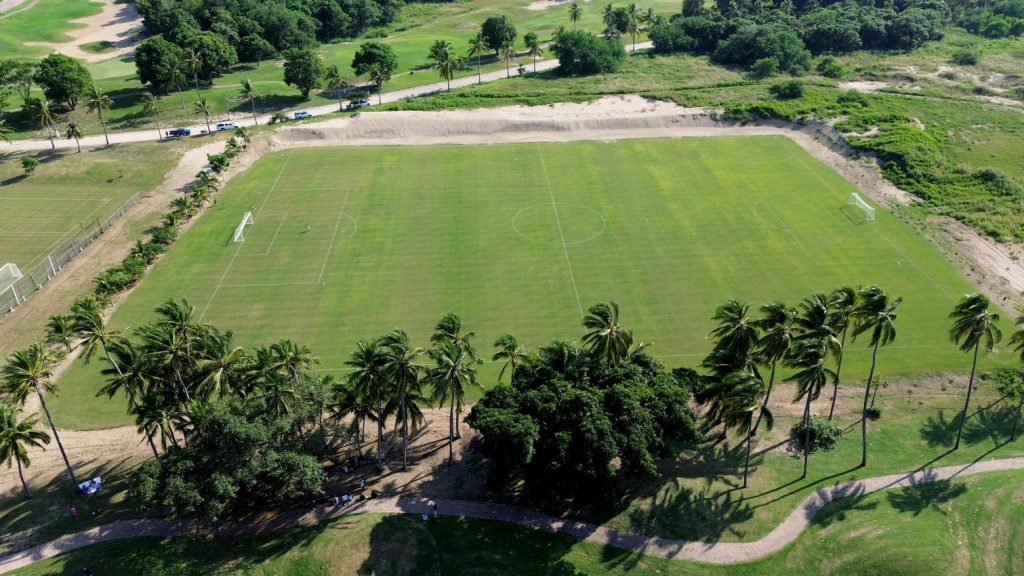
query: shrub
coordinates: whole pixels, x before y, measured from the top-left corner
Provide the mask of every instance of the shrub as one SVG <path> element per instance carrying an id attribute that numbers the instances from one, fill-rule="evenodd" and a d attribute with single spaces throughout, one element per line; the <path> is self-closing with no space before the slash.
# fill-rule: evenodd
<path id="1" fill-rule="evenodd" d="M 809 444 L 811 452 L 820 451 L 828 451 L 834 448 L 842 435 L 842 429 L 836 424 L 821 416 L 812 416 L 809 420 Z M 802 450 L 806 450 L 805 441 L 805 435 L 808 430 L 805 426 L 802 420 L 791 429 L 791 437 Z"/>
<path id="2" fill-rule="evenodd" d="M 168 226 L 160 227 L 152 233 L 152 243 L 159 244 L 165 246 L 173 244 L 177 238 L 177 232 L 174 227 Z"/>
<path id="3" fill-rule="evenodd" d="M 817 63 L 815 70 L 822 76 L 834 79 L 838 79 L 844 77 L 847 72 L 846 68 L 835 58 L 831 56 L 826 56 Z"/>
<path id="4" fill-rule="evenodd" d="M 226 170 L 230 164 L 230 159 L 227 154 L 221 153 L 219 154 L 208 154 L 207 157 L 212 170 L 219 174 Z"/>
<path id="5" fill-rule="evenodd" d="M 39 165 L 39 162 L 33 157 L 28 156 L 21 159 L 21 164 L 22 168 L 26 176 L 32 175 Z"/>
<path id="6" fill-rule="evenodd" d="M 773 56 L 759 59 L 752 64 L 750 68 L 752 76 L 756 78 L 767 78 L 778 74 L 779 70 L 779 63 L 778 58 Z"/>
<path id="7" fill-rule="evenodd" d="M 587 32 L 577 30 L 560 34 L 552 45 L 551 51 L 560 60 L 559 74 L 569 76 L 584 75 L 615 72 L 625 57 L 625 51 L 622 43 L 616 38 L 600 38 Z"/>
<path id="8" fill-rule="evenodd" d="M 802 97 L 805 92 L 805 83 L 801 80 L 795 79 L 789 81 L 774 85 L 769 88 L 769 92 L 779 99 L 784 100 L 794 99 Z"/>
<path id="9" fill-rule="evenodd" d="M 881 408 L 871 407 L 866 410 L 866 414 L 868 418 L 873 421 L 880 419 L 882 412 Z"/>
<path id="10" fill-rule="evenodd" d="M 855 90 L 849 90 L 841 93 L 837 98 L 837 103 L 848 106 L 853 105 L 863 107 L 869 107 L 869 102 L 865 94 Z"/>
<path id="11" fill-rule="evenodd" d="M 688 52 L 696 50 L 698 45 L 696 40 L 689 36 L 677 22 L 656 25 L 649 30 L 649 36 L 654 46 L 654 53 L 666 54 L 676 52 Z"/>
<path id="12" fill-rule="evenodd" d="M 952 54 L 949 62 L 960 65 L 976 65 L 979 60 L 979 55 L 975 52 L 967 50 L 958 50 Z"/>
<path id="13" fill-rule="evenodd" d="M 280 111 L 275 113 L 269 118 L 269 123 L 272 124 L 280 123 L 288 121 L 290 119 L 286 113 Z"/>

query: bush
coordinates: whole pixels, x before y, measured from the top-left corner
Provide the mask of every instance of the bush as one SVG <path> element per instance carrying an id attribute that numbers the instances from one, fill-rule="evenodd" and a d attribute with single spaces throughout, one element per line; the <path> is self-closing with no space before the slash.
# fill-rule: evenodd
<path id="1" fill-rule="evenodd" d="M 847 72 L 846 68 L 835 58 L 831 56 L 827 56 L 818 61 L 815 69 L 819 75 L 829 78 L 836 79 L 844 77 Z"/>
<path id="2" fill-rule="evenodd" d="M 164 226 L 154 231 L 152 235 L 152 243 L 159 244 L 165 246 L 173 244 L 177 238 L 177 232 L 175 228 L 170 226 Z"/>
<path id="3" fill-rule="evenodd" d="M 871 407 L 866 410 L 866 414 L 869 420 L 875 421 L 880 419 L 882 412 L 881 408 Z"/>
<path id="4" fill-rule="evenodd" d="M 796 99 L 802 97 L 805 93 L 805 83 L 801 80 L 795 79 L 789 81 L 774 85 L 769 88 L 769 92 L 779 99 L 784 100 Z"/>
<path id="5" fill-rule="evenodd" d="M 219 154 L 208 154 L 207 156 L 211 169 L 216 173 L 220 174 L 230 166 L 230 159 L 227 154 L 221 153 Z"/>
<path id="6" fill-rule="evenodd" d="M 979 60 L 979 55 L 975 52 L 967 50 L 960 50 L 953 53 L 949 62 L 960 65 L 970 65 L 972 66 L 977 64 Z"/>
<path id="7" fill-rule="evenodd" d="M 21 165 L 25 175 L 29 176 L 33 174 L 39 165 L 39 161 L 32 157 L 28 156 L 21 159 Z"/>
<path id="8" fill-rule="evenodd" d="M 290 119 L 287 114 L 279 111 L 274 113 L 270 118 L 269 121 L 270 124 L 274 124 L 286 122 Z"/>
<path id="9" fill-rule="evenodd" d="M 841 93 L 837 98 L 837 103 L 848 106 L 853 105 L 861 107 L 869 107 L 869 102 L 866 95 L 861 92 L 854 90 L 850 90 Z"/>
<path id="10" fill-rule="evenodd" d="M 811 57 L 803 42 L 792 30 L 783 25 L 774 24 L 770 25 L 752 25 L 747 27 L 720 43 L 712 58 L 719 63 L 749 66 L 761 58 L 776 57 L 781 71 L 793 74 L 801 73 L 809 69 Z"/>
<path id="11" fill-rule="evenodd" d="M 836 424 L 821 416 L 812 416 L 809 420 L 809 444 L 811 453 L 818 451 L 828 451 L 834 448 L 842 435 L 842 429 Z M 802 450 L 806 450 L 805 441 L 805 434 L 807 430 L 802 419 L 798 424 L 791 429 L 791 437 Z"/>
<path id="12" fill-rule="evenodd" d="M 551 47 L 552 53 L 559 59 L 560 63 L 558 70 L 561 75 L 572 76 L 614 72 L 618 69 L 625 56 L 625 51 L 622 43 L 617 38 L 601 38 L 584 31 L 571 31 L 560 34 Z"/>
<path id="13" fill-rule="evenodd" d="M 779 70 L 779 62 L 777 58 L 773 56 L 772 57 L 762 58 L 754 62 L 750 67 L 751 75 L 757 78 L 767 78 L 778 74 Z"/>

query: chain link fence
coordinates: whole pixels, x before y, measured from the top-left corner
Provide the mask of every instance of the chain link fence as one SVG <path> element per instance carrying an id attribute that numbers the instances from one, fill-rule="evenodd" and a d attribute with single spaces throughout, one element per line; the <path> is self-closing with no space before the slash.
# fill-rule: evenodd
<path id="1" fill-rule="evenodd" d="M 80 253 L 93 241 L 107 230 L 133 206 L 139 201 L 142 193 L 136 193 L 129 198 L 117 210 L 104 220 L 97 218 L 89 222 L 81 223 L 78 228 L 71 231 L 59 241 L 61 247 L 51 252 L 30 268 L 22 270 L 23 276 L 5 291 L 0 294 L 0 314 L 6 314 L 24 302 L 30 295 L 39 290 L 53 277 L 59 273 L 62 267 Z"/>

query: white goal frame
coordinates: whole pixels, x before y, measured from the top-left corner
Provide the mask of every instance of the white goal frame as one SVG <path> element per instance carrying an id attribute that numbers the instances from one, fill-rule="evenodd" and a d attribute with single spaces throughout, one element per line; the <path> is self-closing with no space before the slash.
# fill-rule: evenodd
<path id="1" fill-rule="evenodd" d="M 244 215 L 242 221 L 236 228 L 233 234 L 233 242 L 237 243 L 244 242 L 244 230 L 246 226 L 254 224 L 254 219 L 251 211 L 247 211 Z"/>
<path id="2" fill-rule="evenodd" d="M 9 262 L 0 267 L 0 296 L 10 290 L 14 297 L 15 304 L 20 304 L 23 300 L 15 290 L 14 286 L 23 275 L 18 267 L 13 263 Z"/>
<path id="3" fill-rule="evenodd" d="M 852 192 L 847 202 L 847 206 L 854 206 L 861 209 L 865 215 L 865 222 L 870 222 L 875 221 L 876 212 L 875 208 L 871 206 L 866 202 L 863 199 L 858 193 Z"/>

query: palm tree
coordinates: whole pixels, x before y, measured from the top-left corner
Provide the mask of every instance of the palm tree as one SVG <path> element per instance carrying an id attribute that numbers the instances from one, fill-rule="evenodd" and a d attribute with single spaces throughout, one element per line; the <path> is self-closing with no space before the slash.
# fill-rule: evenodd
<path id="1" fill-rule="evenodd" d="M 451 43 L 445 40 L 435 40 L 429 50 L 428 59 L 436 65 L 445 60 L 451 55 L 453 51 Z"/>
<path id="2" fill-rule="evenodd" d="M 962 352 L 974 351 L 966 398 L 960 421 L 954 450 L 958 449 L 968 412 L 979 350 L 984 342 L 985 352 L 990 353 L 1003 336 L 998 326 L 999 314 L 989 310 L 990 302 L 983 294 L 966 294 L 955 307 L 949 317 L 955 320 L 950 330 L 951 339 L 957 344 Z"/>
<path id="3" fill-rule="evenodd" d="M 742 487 L 746 488 L 748 484 L 749 467 L 752 441 L 754 429 L 754 411 L 759 412 L 759 421 L 763 416 L 770 431 L 774 422 L 772 414 L 762 402 L 766 392 L 764 383 L 756 373 L 748 370 L 741 370 L 728 375 L 725 379 L 727 383 L 725 387 L 727 391 L 722 399 L 720 418 L 726 428 L 735 430 L 746 435 L 746 453 Z"/>
<path id="4" fill-rule="evenodd" d="M 805 400 L 803 420 L 805 430 L 804 447 L 803 472 L 801 478 L 806 478 L 810 448 L 810 408 L 811 402 L 819 397 L 822 388 L 830 378 L 835 378 L 835 372 L 824 366 L 827 359 L 827 348 L 820 342 L 806 340 L 798 343 L 797 348 L 787 362 L 790 367 L 798 370 L 792 377 L 798 384 L 798 394 L 796 400 Z"/>
<path id="5" fill-rule="evenodd" d="M 839 352 L 837 356 L 836 379 L 834 384 L 828 419 L 832 420 L 838 393 L 839 382 L 845 353 L 845 344 L 847 335 L 851 322 L 855 317 L 859 303 L 857 290 L 849 286 L 839 286 L 829 296 L 829 305 L 831 316 L 829 322 L 833 329 L 841 334 Z"/>
<path id="6" fill-rule="evenodd" d="M 20 421 L 16 418 L 21 410 L 13 405 L 0 404 L 0 462 L 5 462 L 9 468 L 12 460 L 16 462 L 25 497 L 30 500 L 33 496 L 23 475 L 23 468 L 31 465 L 26 447 L 44 448 L 50 441 L 50 437 L 44 432 L 35 429 L 39 419 L 35 414 Z"/>
<path id="7" fill-rule="evenodd" d="M 636 38 L 642 30 L 641 23 L 637 17 L 630 17 L 630 18 L 627 24 L 627 32 L 631 35 L 632 41 L 632 51 L 635 52 L 636 50 Z M 630 5 L 635 7 L 635 4 Z"/>
<path id="8" fill-rule="evenodd" d="M 895 310 L 903 300 L 900 296 L 891 300 L 879 286 L 872 286 L 858 291 L 859 302 L 852 305 L 853 312 L 851 318 L 856 323 L 853 335 L 854 341 L 860 334 L 870 331 L 871 337 L 869 345 L 873 348 L 871 365 L 865 389 L 862 411 L 862 457 L 861 468 L 867 465 L 867 415 L 869 396 L 875 373 L 878 349 L 893 342 L 896 337 L 895 321 L 897 317 Z M 839 367 L 837 367 L 837 381 Z"/>
<path id="9" fill-rule="evenodd" d="M 180 59 L 176 59 L 167 66 L 161 69 L 161 75 L 167 78 L 168 83 L 174 84 L 179 95 L 180 107 L 184 111 L 185 103 L 181 86 L 183 82 L 188 82 L 183 71 L 184 65 Z"/>
<path id="10" fill-rule="evenodd" d="M 194 109 L 204 115 L 207 128 L 207 134 L 212 132 L 210 125 L 209 114 L 210 110 L 206 98 L 200 97 L 197 101 L 193 103 Z"/>
<path id="11" fill-rule="evenodd" d="M 385 66 L 379 64 L 375 64 L 371 68 L 368 75 L 372 82 L 376 84 L 378 88 L 378 103 L 382 105 L 382 88 L 384 83 L 388 82 L 391 78 L 391 71 Z"/>
<path id="12" fill-rule="evenodd" d="M 205 332 L 202 341 L 202 356 L 196 363 L 199 382 L 196 389 L 198 396 L 206 400 L 215 396 L 222 398 L 231 394 L 243 395 L 247 392 L 243 385 L 251 360 L 243 348 L 233 344 L 233 334 L 230 330 L 224 333 L 210 326 Z"/>
<path id="13" fill-rule="evenodd" d="M 763 409 L 767 407 L 773 387 L 778 362 L 785 359 L 790 353 L 795 337 L 793 329 L 796 318 L 796 311 L 788 308 L 782 303 L 778 301 L 771 301 L 761 307 L 762 316 L 756 322 L 756 326 L 762 333 L 758 354 L 759 360 L 763 363 L 770 364 L 770 377 L 763 403 Z M 752 431 L 755 436 L 762 418 L 760 413 Z"/>
<path id="14" fill-rule="evenodd" d="M 278 374 L 272 374 L 260 384 L 260 392 L 254 396 L 255 400 L 263 402 L 267 414 L 275 418 L 280 418 L 291 413 L 291 405 L 298 396 L 294 388 L 294 382 Z"/>
<path id="15" fill-rule="evenodd" d="M 250 79 L 243 79 L 241 84 L 240 97 L 243 101 L 247 101 L 251 104 L 251 109 L 254 121 L 254 125 L 258 126 L 256 111 L 255 106 L 255 101 L 259 94 L 258 94 L 254 84 Z"/>
<path id="16" fill-rule="evenodd" d="M 67 354 L 72 351 L 71 339 L 75 336 L 74 321 L 73 316 L 65 314 L 59 314 L 50 317 L 47 324 L 47 344 L 59 344 L 64 347 Z"/>
<path id="17" fill-rule="evenodd" d="M 602 10 L 602 20 L 606 28 L 606 33 L 612 33 L 616 35 L 618 32 L 616 27 L 617 19 L 615 12 L 615 7 L 610 3 L 604 6 Z"/>
<path id="18" fill-rule="evenodd" d="M 716 347 L 726 350 L 732 354 L 744 357 L 754 350 L 760 340 L 756 323 L 748 317 L 749 304 L 730 299 L 716 310 L 711 319 L 718 322 L 718 326 L 712 330 L 711 335 L 716 338 Z"/>
<path id="19" fill-rule="evenodd" d="M 190 350 L 191 336 L 177 331 L 166 325 L 149 325 L 138 328 L 135 333 L 143 340 L 142 346 L 148 357 L 166 374 L 168 379 L 176 382 L 181 392 L 180 401 L 185 403 L 192 402 L 192 397 L 184 378 L 184 373 L 190 370 L 195 360 Z"/>
<path id="20" fill-rule="evenodd" d="M 398 419 L 401 423 L 403 443 L 402 469 L 407 470 L 408 426 L 410 419 L 410 408 L 420 417 L 412 419 L 414 425 L 423 418 L 416 403 L 422 399 L 420 388 L 420 374 L 424 367 L 415 361 L 423 353 L 423 349 L 410 346 L 408 335 L 402 330 L 394 330 L 382 339 L 381 343 L 385 348 L 384 372 L 391 385 L 393 394 L 388 395 L 398 401 Z"/>
<path id="21" fill-rule="evenodd" d="M 177 410 L 172 409 L 163 396 L 155 392 L 150 392 L 141 396 L 138 402 L 128 410 L 134 416 L 138 431 L 146 435 L 155 457 L 159 460 L 160 456 L 153 439 L 159 431 L 162 449 L 166 451 L 168 447 L 167 441 L 169 437 L 174 446 L 178 446 L 178 442 L 174 433 L 173 422 L 178 416 Z"/>
<path id="22" fill-rule="evenodd" d="M 471 358 L 476 359 L 476 353 L 470 340 L 475 336 L 475 331 L 465 331 L 463 323 L 460 317 L 456 313 L 450 312 L 444 315 L 434 327 L 434 332 L 431 337 L 431 342 L 438 343 L 447 341 L 467 351 Z"/>
<path id="23" fill-rule="evenodd" d="M 17 351 L 11 356 L 3 368 L 4 382 L 4 392 L 18 404 L 23 405 L 28 394 L 34 390 L 38 397 L 61 453 L 68 473 L 73 485 L 77 488 L 78 482 L 67 456 L 44 398 L 44 393 L 56 391 L 56 387 L 50 380 L 52 375 L 50 368 L 55 359 L 52 353 L 41 344 L 36 343 L 25 350 Z"/>
<path id="24" fill-rule="evenodd" d="M 486 41 L 481 33 L 478 33 L 469 41 L 470 47 L 467 54 L 469 58 L 475 58 L 478 70 L 478 84 L 482 83 L 481 62 L 480 57 L 484 54 L 488 53 L 489 51 Z"/>
<path id="25" fill-rule="evenodd" d="M 30 116 L 41 128 L 45 128 L 51 143 L 51 149 L 55 149 L 54 134 L 55 130 L 53 128 L 54 116 L 48 100 L 44 96 L 31 101 L 27 107 Z"/>
<path id="26" fill-rule="evenodd" d="M 618 365 L 628 353 L 629 344 L 631 340 L 630 331 L 623 329 L 619 323 L 619 306 L 614 302 L 596 304 L 590 308 L 583 320 L 583 326 L 589 330 L 583 337 L 583 342 L 588 345 L 589 351 L 605 361 L 609 365 Z"/>
<path id="27" fill-rule="evenodd" d="M 533 59 L 533 70 L 536 74 L 536 69 L 537 59 L 542 56 L 543 56 L 544 52 L 540 44 L 538 36 L 534 33 L 530 32 L 524 36 L 524 41 L 528 50 L 527 54 Z"/>
<path id="28" fill-rule="evenodd" d="M 445 59 L 437 64 L 438 70 L 442 78 L 446 80 L 447 84 L 447 88 L 450 92 L 451 86 L 451 81 L 454 77 L 455 73 L 464 66 L 464 62 L 462 58 L 458 57 L 453 54 L 449 53 Z"/>
<path id="29" fill-rule="evenodd" d="M 684 16 L 691 17 L 700 15 L 703 10 L 703 0 L 683 0 L 682 12 Z"/>
<path id="30" fill-rule="evenodd" d="M 383 440 L 383 420 L 386 382 L 385 369 L 388 360 L 386 351 L 379 340 L 366 341 L 361 339 L 357 343 L 357 350 L 353 352 L 350 360 L 345 364 L 356 369 L 348 377 L 349 381 L 361 396 L 371 398 L 376 405 L 377 423 L 377 467 L 378 471 L 384 470 Z"/>
<path id="31" fill-rule="evenodd" d="M 109 146 L 110 144 L 102 111 L 111 109 L 113 102 L 109 97 L 100 91 L 95 85 L 91 85 L 88 96 L 87 105 L 89 111 L 95 110 L 98 114 L 105 137 L 106 145 Z"/>
<path id="32" fill-rule="evenodd" d="M 108 378 L 107 382 L 101 387 L 95 396 L 107 395 L 110 399 L 120 391 L 124 391 L 128 400 L 129 407 L 135 406 L 139 397 L 147 391 L 159 379 L 156 375 L 156 368 L 151 359 L 144 350 L 127 340 L 111 342 L 110 350 L 117 359 L 115 365 L 118 369 L 108 368 L 101 370 L 101 374 Z"/>
<path id="33" fill-rule="evenodd" d="M 6 142 L 10 143 L 11 141 L 7 134 L 14 132 L 12 128 L 6 125 L 6 119 L 0 115 L 0 139 Z"/>
<path id="34" fill-rule="evenodd" d="M 146 91 L 142 93 L 143 107 L 144 112 L 153 114 L 155 117 L 155 122 L 158 133 L 158 140 L 163 138 L 160 122 L 158 100 L 152 93 Z"/>
<path id="35" fill-rule="evenodd" d="M 510 78 L 510 64 L 515 61 L 517 55 L 513 42 L 509 42 L 500 47 L 500 56 L 506 64 L 507 77 Z"/>
<path id="36" fill-rule="evenodd" d="M 568 12 L 570 21 L 573 25 L 574 29 L 576 28 L 578 23 L 581 19 L 583 10 L 579 0 L 574 0 L 570 3 Z"/>
<path id="37" fill-rule="evenodd" d="M 73 123 L 69 123 L 65 133 L 67 139 L 72 139 L 76 140 L 77 150 L 80 154 L 81 150 L 80 139 L 85 136 L 80 127 L 75 123 L 71 122 Z"/>
<path id="38" fill-rule="evenodd" d="M 1017 328 L 1011 337 L 1010 342 L 1019 353 L 1022 361 L 1024 361 L 1024 314 L 1017 317 L 1015 324 Z M 1022 413 L 1022 408 L 1024 408 L 1024 374 L 1022 374 L 1022 381 L 1018 383 L 1017 390 L 1019 398 L 1014 424 L 1009 441 L 1015 440 Z"/>
<path id="39" fill-rule="evenodd" d="M 198 81 L 198 74 L 202 69 L 203 64 L 199 56 L 194 49 L 189 49 L 183 54 L 182 65 L 183 71 L 193 76 L 195 82 L 195 86 L 197 94 L 197 98 L 201 98 Z"/>
<path id="40" fill-rule="evenodd" d="M 348 88 L 351 86 L 347 79 L 342 76 L 337 66 L 332 65 L 327 68 L 324 77 L 326 88 L 337 96 L 339 92 Z M 344 110 L 342 102 L 339 98 L 339 112 Z"/>
<path id="41" fill-rule="evenodd" d="M 271 345 L 270 349 L 272 365 L 271 369 L 291 379 L 298 385 L 300 376 L 311 370 L 312 366 L 319 363 L 319 359 L 312 355 L 311 349 L 305 345 L 300 345 L 290 340 L 286 339 Z"/>
<path id="42" fill-rule="evenodd" d="M 470 385 L 479 387 L 476 377 L 476 361 L 466 348 L 448 340 L 439 342 L 429 353 L 437 366 L 429 371 L 428 378 L 432 386 L 431 399 L 441 407 L 448 400 L 450 409 L 449 420 L 449 465 L 454 463 L 453 444 L 457 432 L 456 405 L 461 409 L 466 389 Z"/>
<path id="43" fill-rule="evenodd" d="M 517 363 L 521 362 L 527 355 L 526 351 L 518 345 L 516 338 L 511 334 L 506 334 L 498 338 L 494 343 L 494 347 L 499 349 L 492 357 L 492 361 L 506 360 L 499 374 L 498 379 L 499 384 L 506 369 L 510 369 L 510 381 L 514 380 L 514 377 Z"/>
<path id="44" fill-rule="evenodd" d="M 120 368 L 110 355 L 110 344 L 117 339 L 117 332 L 106 326 L 100 312 L 93 310 L 82 310 L 77 312 L 74 317 L 74 328 L 77 335 L 82 338 L 82 345 L 84 349 L 84 358 L 87 363 L 96 351 L 97 347 L 101 347 L 108 360 L 120 376 Z"/>
<path id="45" fill-rule="evenodd" d="M 340 418 L 350 414 L 353 418 L 352 427 L 356 438 L 358 459 L 362 460 L 362 443 L 365 436 L 365 421 L 370 420 L 376 422 L 379 418 L 371 399 L 361 394 L 357 387 L 346 381 L 336 383 L 332 393 L 333 401 L 328 408 L 332 413 L 334 418 Z"/>

